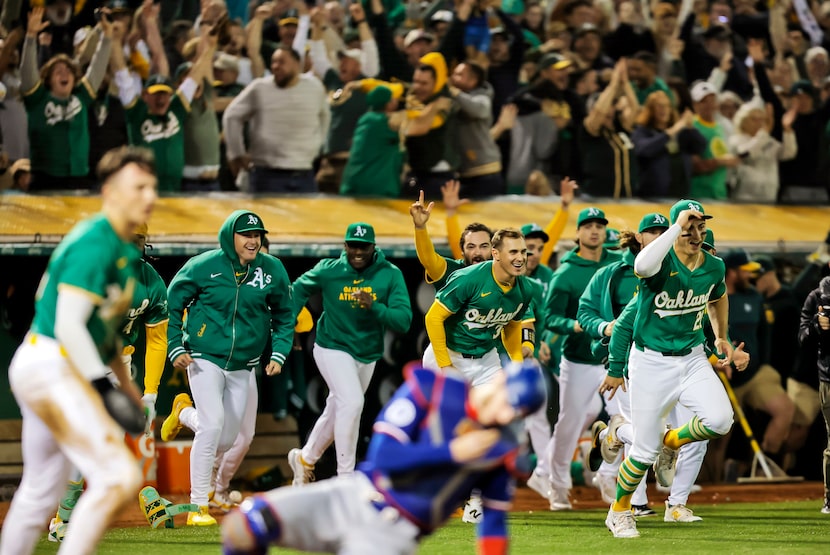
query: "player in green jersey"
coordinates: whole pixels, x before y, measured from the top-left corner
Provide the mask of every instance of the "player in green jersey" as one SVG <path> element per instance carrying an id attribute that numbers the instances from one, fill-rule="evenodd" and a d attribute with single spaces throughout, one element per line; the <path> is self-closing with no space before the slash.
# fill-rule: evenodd
<path id="1" fill-rule="evenodd" d="M 89 485 L 74 510 L 73 523 L 61 549 L 66 553 L 92 553 L 107 526 L 122 505 L 135 496 L 142 478 L 134 457 L 124 443 L 122 425 L 134 434 L 144 430 L 144 417 L 140 394 L 122 363 L 118 331 L 133 298 L 139 252 L 131 242 L 135 229 L 149 219 L 157 197 L 152 154 L 143 149 L 124 147 L 106 153 L 97 167 L 101 182 L 102 212 L 77 224 L 53 252 L 35 298 L 35 320 L 9 367 L 9 381 L 23 416 L 22 447 L 25 462 L 22 480 L 5 520 L 3 533 L 0 537 L 0 554 L 31 554 L 46 521 L 61 497 L 72 465 L 77 466 Z M 123 386 L 115 391 L 106 376 L 111 368 Z"/>
<path id="2" fill-rule="evenodd" d="M 715 338 L 714 349 L 724 356 L 720 364 L 732 364 L 733 348 L 727 338 L 728 308 L 724 280 L 725 270 L 723 262 L 702 250 L 708 216 L 699 202 L 683 199 L 670 208 L 670 228 L 640 252 L 635 260 L 634 270 L 641 279 L 638 297 L 638 311 L 633 334 L 634 342 L 629 359 L 629 376 L 631 391 L 631 421 L 635 431 L 634 443 L 618 474 L 616 499 L 609 510 L 605 523 L 615 537 L 639 537 L 631 507 L 631 496 L 653 462 L 658 476 L 664 471 L 664 462 L 674 461 L 674 450 L 688 443 L 721 437 L 731 429 L 733 414 L 729 400 L 704 351 L 703 317 L 708 312 Z M 678 402 L 695 413 L 688 424 L 665 432 L 666 416 Z"/>
<path id="3" fill-rule="evenodd" d="M 147 421 L 144 432 L 153 442 L 151 427 L 155 417 L 155 405 L 158 389 L 166 358 L 167 340 L 167 293 L 166 286 L 157 272 L 143 257 L 138 264 L 133 301 L 121 329 L 121 337 L 124 344 L 121 356 L 122 362 L 130 373 L 132 366 L 132 356 L 143 322 L 146 332 L 146 341 L 144 392 L 142 400 L 147 412 Z M 63 541 L 73 510 L 84 488 L 84 480 L 78 469 L 74 469 L 55 517 L 50 521 L 48 539 L 55 542 Z M 133 241 L 140 251 L 144 252 L 148 229 L 147 225 L 143 224 L 136 229 Z M 114 374 L 107 375 L 114 381 Z"/>

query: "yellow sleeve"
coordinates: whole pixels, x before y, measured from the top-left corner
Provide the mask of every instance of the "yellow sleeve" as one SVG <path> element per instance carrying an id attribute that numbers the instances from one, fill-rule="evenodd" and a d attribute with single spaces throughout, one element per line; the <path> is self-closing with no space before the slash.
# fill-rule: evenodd
<path id="1" fill-rule="evenodd" d="M 516 362 L 522 362 L 523 359 L 521 351 L 521 332 L 522 326 L 521 322 L 511 320 L 503 329 L 502 338 L 506 350 L 511 359 Z"/>
<path id="2" fill-rule="evenodd" d="M 569 218 L 568 210 L 560 207 L 545 228 L 545 232 L 549 238 L 548 242 L 544 245 L 542 253 L 540 257 L 540 264 L 547 266 L 549 262 L 555 247 L 561 237 Z"/>
<path id="3" fill-rule="evenodd" d="M 144 81 L 149 77 L 150 67 L 149 62 L 144 58 L 142 54 L 137 51 L 132 51 L 129 58 L 130 65 L 140 76 Z"/>
<path id="4" fill-rule="evenodd" d="M 297 317 L 296 323 L 294 329 L 295 333 L 303 333 L 311 331 L 313 327 L 313 320 L 312 316 L 307 308 L 303 307 Z"/>
<path id="5" fill-rule="evenodd" d="M 454 259 L 461 259 L 463 256 L 463 251 L 461 247 L 461 230 L 459 220 L 457 213 L 447 216 L 446 220 L 447 238 Z"/>
<path id="6" fill-rule="evenodd" d="M 433 244 L 426 228 L 420 229 L 415 228 L 415 243 L 417 256 L 420 262 L 425 269 L 428 283 L 433 283 L 443 277 L 447 268 L 447 261 L 435 251 Z"/>
<path id="7" fill-rule="evenodd" d="M 391 90 L 393 98 L 399 98 L 403 97 L 404 87 L 402 83 L 394 83 L 372 78 L 365 78 L 360 81 L 360 89 L 362 92 L 367 93 L 379 86 L 385 86 Z"/>
<path id="8" fill-rule="evenodd" d="M 438 301 L 435 301 L 425 316 L 425 325 L 427 333 L 434 351 L 437 363 L 442 368 L 452 366 L 446 342 L 446 333 L 444 325 L 446 319 L 450 317 L 452 313 Z"/>
<path id="9" fill-rule="evenodd" d="M 145 368 L 144 389 L 144 394 L 157 394 L 160 382 L 166 361 L 167 347 L 167 337 L 168 321 L 164 321 L 152 326 L 145 326 L 146 334 Z"/>
<path id="10" fill-rule="evenodd" d="M 447 119 L 448 114 L 444 112 L 439 112 L 434 116 L 432 121 L 430 125 L 430 129 L 435 129 L 439 128 L 444 125 Z M 406 109 L 407 119 L 413 120 L 421 116 L 421 110 Z"/>

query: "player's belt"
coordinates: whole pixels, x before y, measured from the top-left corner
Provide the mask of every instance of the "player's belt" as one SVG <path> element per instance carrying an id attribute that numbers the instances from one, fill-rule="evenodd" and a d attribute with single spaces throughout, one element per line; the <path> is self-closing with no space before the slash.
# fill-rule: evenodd
<path id="1" fill-rule="evenodd" d="M 484 357 L 484 355 L 478 355 L 463 353 L 459 353 L 463 358 L 468 359 L 479 359 Z"/>
<path id="2" fill-rule="evenodd" d="M 677 351 L 659 351 L 652 349 L 648 349 L 667 357 L 680 357 L 685 356 L 691 353 L 693 349 L 691 348 L 681 350 Z M 644 351 L 644 347 L 638 344 L 635 344 L 636 348 L 641 351 Z"/>

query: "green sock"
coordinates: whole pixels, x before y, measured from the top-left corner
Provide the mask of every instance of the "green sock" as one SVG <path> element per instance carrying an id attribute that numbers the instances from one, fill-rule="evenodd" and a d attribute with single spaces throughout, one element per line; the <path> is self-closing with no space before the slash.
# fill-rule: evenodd
<path id="1" fill-rule="evenodd" d="M 648 470 L 649 466 L 627 457 L 621 465 L 617 480 L 617 489 L 616 500 L 612 507 L 614 511 L 618 512 L 630 509 L 631 505 L 631 497 Z"/>
<path id="2" fill-rule="evenodd" d="M 703 425 L 697 416 L 693 416 L 691 420 L 685 425 L 679 428 L 668 431 L 664 438 L 664 444 L 668 447 L 674 449 L 678 449 L 683 445 L 693 442 L 721 437 L 721 435 L 709 429 Z"/>
<path id="3" fill-rule="evenodd" d="M 78 481 L 70 481 L 62 499 L 61 499 L 57 513 L 57 516 L 64 522 L 68 522 L 76 504 L 83 491 L 84 483 L 84 479 L 82 478 Z"/>

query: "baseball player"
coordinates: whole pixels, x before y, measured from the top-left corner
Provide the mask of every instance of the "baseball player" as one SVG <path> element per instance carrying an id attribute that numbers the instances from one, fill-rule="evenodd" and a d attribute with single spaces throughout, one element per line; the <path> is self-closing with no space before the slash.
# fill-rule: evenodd
<path id="1" fill-rule="evenodd" d="M 566 510 L 571 508 L 569 494 L 572 484 L 570 464 L 577 442 L 586 422 L 586 410 L 595 396 L 604 374 L 602 358 L 591 352 L 591 340 L 576 319 L 579 299 L 591 278 L 599 269 L 619 260 L 619 254 L 602 248 L 606 238 L 607 220 L 603 211 L 593 206 L 580 211 L 577 220 L 577 233 L 578 245 L 564 256 L 561 264 L 554 275 L 545 304 L 545 330 L 552 333 L 564 335 L 559 381 L 559 417 L 545 455 L 548 459 L 550 467 L 550 510 Z"/>
<path id="2" fill-rule="evenodd" d="M 465 267 L 491 259 L 492 247 L 491 243 L 492 231 L 485 225 L 477 222 L 469 224 L 461 233 L 458 241 L 462 255 L 455 259 L 441 256 L 436 251 L 426 228 L 435 202 L 425 205 L 423 190 L 419 192 L 419 199 L 409 207 L 415 230 L 415 243 L 417 256 L 425 270 L 425 281 L 434 285 L 436 291 L 440 290 L 455 271 Z"/>
<path id="3" fill-rule="evenodd" d="M 408 331 L 412 318 L 409 296 L 402 273 L 376 246 L 374 228 L 366 223 L 358 222 L 349 225 L 346 231 L 344 249 L 339 258 L 323 260 L 294 282 L 295 311 L 299 312 L 310 296 L 318 293 L 322 294 L 323 312 L 319 320 L 313 355 L 319 370 L 329 389 L 325 407 L 302 449 L 292 449 L 287 457 L 294 474 L 293 483 L 297 487 L 312 480 L 314 465 L 333 441 L 335 446 L 338 476 L 354 473 L 358 437 L 365 392 L 371 380 L 377 360 L 382 357 L 384 333 L 387 329 L 399 333 Z"/>
<path id="4" fill-rule="evenodd" d="M 151 435 L 151 428 L 155 415 L 155 403 L 166 358 L 167 318 L 167 293 L 165 284 L 155 269 L 142 257 L 139 263 L 133 300 L 121 330 L 121 337 L 124 344 L 122 352 L 122 360 L 129 372 L 132 365 L 132 357 L 139 334 L 140 327 L 143 323 L 146 333 L 144 393 L 142 400 L 147 410 L 147 423 L 144 434 Z M 48 540 L 62 542 L 74 507 L 83 490 L 84 484 L 83 476 L 74 468 L 56 515 L 50 522 Z M 147 225 L 143 224 L 136 229 L 133 241 L 143 255 L 148 231 Z M 114 380 L 114 376 L 110 373 L 109 377 Z"/>
<path id="5" fill-rule="evenodd" d="M 217 521 L 208 513 L 212 471 L 217 455 L 227 451 L 239 435 L 251 388 L 251 371 L 259 365 L 262 353 L 270 339 L 272 355 L 265 369 L 267 375 L 278 374 L 292 345 L 294 321 L 290 284 L 285 268 L 278 259 L 260 252 L 262 234 L 268 233 L 260 217 L 252 212 L 238 209 L 226 219 L 219 232 L 220 247 L 191 258 L 174 277 L 168 288 L 170 323 L 168 333 L 168 357 L 176 368 L 187 370 L 197 420 L 191 455 L 191 503 L 199 506 L 199 511 L 188 514 L 187 524 L 199 526 L 215 525 Z M 176 396 L 170 416 L 164 421 L 161 432 L 162 440 L 167 441 L 176 435 L 182 426 L 182 411 L 193 404 L 186 392 Z M 182 316 L 187 309 L 186 323 Z"/>
<path id="6" fill-rule="evenodd" d="M 264 554 L 272 544 L 308 551 L 373 555 L 414 555 L 420 539 L 441 526 L 475 486 L 481 489 L 491 501 L 478 530 L 478 553 L 504 554 L 508 552 L 507 516 L 515 486 L 514 476 L 526 476 L 526 457 L 520 452 L 516 417 L 536 410 L 544 401 L 544 382 L 536 365 L 525 365 L 503 372 L 488 386 L 469 389 L 466 378 L 453 369 L 443 372 L 418 368 L 405 372 L 406 380 L 378 416 L 365 463 L 361 463 L 357 473 L 302 488 L 283 488 L 250 498 L 224 519 L 222 530 L 224 554 Z"/>
<path id="7" fill-rule="evenodd" d="M 107 152 L 98 164 L 97 172 L 102 184 L 102 212 L 77 224 L 53 252 L 35 298 L 35 314 L 31 328 L 9 366 L 9 382 L 23 416 L 22 442 L 25 464 L 21 484 L 11 504 L 0 540 L 0 555 L 31 554 L 46 521 L 62 495 L 73 464 L 88 482 L 86 491 L 77 504 L 61 552 L 85 554 L 93 552 L 109 522 L 124 503 L 135 495 L 142 479 L 134 457 L 124 442 L 121 426 L 135 434 L 144 430 L 145 420 L 140 395 L 121 360 L 121 347 L 117 332 L 133 300 L 139 252 L 131 242 L 136 228 L 148 221 L 157 197 L 152 154 L 143 149 L 124 147 Z M 112 370 L 123 387 L 116 391 L 106 376 Z"/>
<path id="8" fill-rule="evenodd" d="M 659 478 L 667 462 L 674 462 L 663 451 L 679 449 L 684 444 L 724 436 L 731 428 L 733 413 L 727 396 L 704 351 L 703 316 L 708 311 L 715 338 L 714 346 L 718 354 L 724 354 L 721 365 L 732 364 L 733 348 L 727 337 L 728 319 L 728 301 L 725 295 L 724 263 L 701 249 L 706 231 L 706 216 L 702 205 L 694 200 L 681 200 L 671 207 L 669 229 L 640 252 L 635 259 L 635 272 L 641 277 L 637 313 L 633 334 L 634 344 L 629 356 L 629 376 L 631 392 L 631 422 L 635 431 L 633 446 L 621 466 L 617 481 L 617 494 L 604 523 L 616 538 L 639 537 L 631 507 L 631 496 L 651 464 L 655 462 L 655 473 Z M 695 413 L 690 421 L 681 427 L 665 431 L 666 416 L 678 402 Z M 609 389 L 613 391 L 623 380 L 619 378 Z"/>
<path id="9" fill-rule="evenodd" d="M 637 234 L 629 232 L 618 233 L 617 237 L 620 247 L 624 249 L 620 260 L 597 271 L 580 297 L 577 318 L 580 325 L 592 341 L 591 350 L 603 358 L 607 358 L 607 346 L 614 329 L 616 319 L 626 305 L 635 295 L 638 281 L 633 269 L 634 259 L 641 249 L 663 233 L 669 226 L 668 219 L 660 213 L 649 213 L 640 220 Z M 596 478 L 604 499 L 610 503 L 613 499 L 619 465 L 606 461 L 599 467 Z M 623 391 L 607 400 L 606 409 L 611 418 L 612 432 L 616 429 L 630 412 L 630 403 L 627 392 Z M 632 507 L 635 516 L 652 516 L 657 513 L 649 507 L 644 484 L 636 490 Z M 596 436 L 605 423 L 591 427 Z"/>

